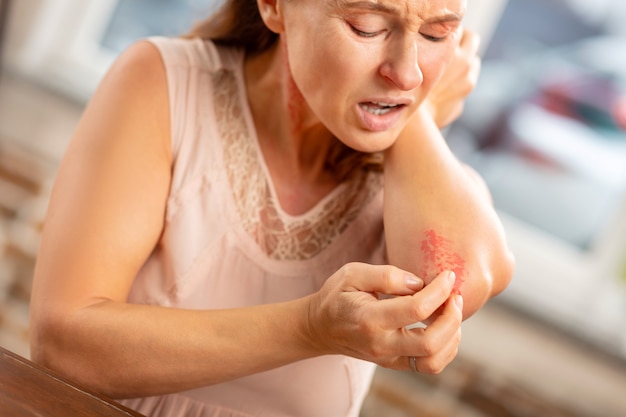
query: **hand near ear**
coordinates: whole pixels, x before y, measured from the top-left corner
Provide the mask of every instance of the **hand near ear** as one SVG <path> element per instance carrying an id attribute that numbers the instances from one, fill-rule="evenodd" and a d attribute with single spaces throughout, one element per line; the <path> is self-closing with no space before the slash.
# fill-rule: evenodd
<path id="1" fill-rule="evenodd" d="M 460 42 L 443 75 L 428 95 L 425 103 L 440 129 L 454 122 L 462 114 L 466 97 L 471 93 L 478 80 L 481 64 L 481 60 L 478 53 L 480 43 L 479 36 L 470 30 L 465 28 Z"/>

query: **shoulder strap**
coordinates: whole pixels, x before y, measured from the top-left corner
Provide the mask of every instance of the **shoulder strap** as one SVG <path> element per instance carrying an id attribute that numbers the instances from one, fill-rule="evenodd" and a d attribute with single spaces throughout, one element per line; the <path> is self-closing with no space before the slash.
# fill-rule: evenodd
<path id="1" fill-rule="evenodd" d="M 210 71 L 215 71 L 219 69 L 223 66 L 217 49 L 212 41 L 195 38 L 189 39 L 181 38 L 160 37 L 156 36 L 146 39 L 155 45 L 162 55 L 166 67 L 171 66 L 193 67 L 200 68 Z"/>

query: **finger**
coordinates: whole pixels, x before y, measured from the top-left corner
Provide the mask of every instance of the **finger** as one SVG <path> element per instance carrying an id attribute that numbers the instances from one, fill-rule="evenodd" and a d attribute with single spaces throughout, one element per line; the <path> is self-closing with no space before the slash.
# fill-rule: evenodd
<path id="1" fill-rule="evenodd" d="M 472 84 L 475 86 L 478 81 L 480 74 L 482 66 L 482 61 L 480 57 L 479 56 L 475 56 L 473 60 L 471 61 L 471 65 L 469 73 L 469 78 Z"/>
<path id="2" fill-rule="evenodd" d="M 457 356 L 459 347 L 461 340 L 461 328 L 458 329 L 453 336 L 449 338 L 446 344 L 434 354 L 429 356 L 415 356 L 415 367 L 417 372 L 429 374 L 438 374 L 444 370 L 455 358 Z"/>
<path id="3" fill-rule="evenodd" d="M 461 329 L 463 301 L 461 295 L 453 295 L 445 304 L 440 314 L 434 319 L 430 325 L 423 327 L 409 329 L 407 335 L 402 339 L 402 344 L 406 350 L 406 355 L 419 356 L 432 356 L 445 347 L 455 336 Z"/>
<path id="4" fill-rule="evenodd" d="M 446 303 L 440 314 L 425 328 L 423 330 L 424 335 L 429 339 L 435 341 L 442 340 L 448 340 L 461 326 L 463 319 L 463 299 L 461 295 L 457 294 L 451 297 Z M 435 348 L 439 345 L 434 341 Z M 428 355 L 428 350 L 423 353 Z"/>
<path id="5" fill-rule="evenodd" d="M 444 319 L 437 323 L 437 326 L 431 326 L 409 331 L 409 337 L 404 337 L 404 345 L 410 344 L 403 355 L 396 359 L 394 365 L 395 369 L 407 369 L 407 361 L 413 356 L 416 370 L 423 373 L 436 374 L 442 371 L 457 355 L 461 339 L 461 333 L 462 299 L 460 295 L 455 295 L 447 302 L 442 315 Z"/>
<path id="6" fill-rule="evenodd" d="M 429 374 L 437 374 L 443 371 L 456 357 L 458 353 L 461 340 L 461 332 L 460 328 L 456 335 L 449 340 L 445 347 L 431 356 L 401 356 L 392 361 L 387 367 L 400 370 L 409 370 L 415 372 Z"/>
<path id="7" fill-rule="evenodd" d="M 459 48 L 467 52 L 471 55 L 477 54 L 480 48 L 481 41 L 480 36 L 478 33 L 472 30 L 465 28 L 459 44 Z"/>
<path id="8" fill-rule="evenodd" d="M 424 288 L 424 281 L 413 274 L 390 265 L 371 265 L 363 263 L 351 263 L 344 266 L 342 269 L 345 279 L 343 289 L 349 291 L 359 291 L 392 295 L 410 295 Z"/>
<path id="9" fill-rule="evenodd" d="M 383 300 L 377 303 L 369 310 L 367 320 L 379 327 L 389 329 L 398 329 L 413 323 L 419 322 L 424 320 L 431 316 L 450 296 L 455 280 L 455 276 L 453 272 L 449 271 L 444 271 L 437 276 L 431 283 L 418 292 L 413 295 Z"/>

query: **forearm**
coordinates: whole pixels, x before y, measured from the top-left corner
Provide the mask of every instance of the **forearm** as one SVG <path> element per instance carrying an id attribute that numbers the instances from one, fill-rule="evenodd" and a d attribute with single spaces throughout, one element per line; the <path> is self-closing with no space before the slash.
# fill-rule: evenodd
<path id="1" fill-rule="evenodd" d="M 316 355 L 305 341 L 306 322 L 308 303 L 307 298 L 284 303 L 229 310 L 204 311 L 184 310 L 153 306 L 135 305 L 105 301 L 79 310 L 67 316 L 63 321 L 39 323 L 37 346 L 43 347 L 34 351 L 37 360 L 86 386 L 115 398 L 157 395 L 200 387 L 271 369 Z"/>
<path id="2" fill-rule="evenodd" d="M 440 272 L 447 269 L 453 270 L 457 276 L 457 289 L 464 297 L 464 317 L 468 317 L 476 311 L 491 297 L 498 293 L 508 284 L 512 273 L 512 260 L 505 241 L 501 225 L 493 208 L 487 191 L 452 154 L 435 124 L 423 110 L 419 110 L 393 146 L 385 153 L 385 204 L 384 208 L 385 230 L 390 263 L 413 272 L 428 282 Z"/>

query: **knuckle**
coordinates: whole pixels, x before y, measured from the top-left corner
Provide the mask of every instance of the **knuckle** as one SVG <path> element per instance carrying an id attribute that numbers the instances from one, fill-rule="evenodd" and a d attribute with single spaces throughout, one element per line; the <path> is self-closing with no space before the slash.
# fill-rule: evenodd
<path id="1" fill-rule="evenodd" d="M 344 276 L 349 277 L 355 275 L 356 264 L 354 263 L 345 263 L 341 268 L 342 272 Z"/>
<path id="2" fill-rule="evenodd" d="M 432 341 L 428 338 L 424 338 L 422 343 L 421 345 L 421 349 L 425 357 L 426 356 L 431 356 L 435 354 L 437 349 L 435 347 Z"/>
<path id="3" fill-rule="evenodd" d="M 358 273 L 359 275 L 358 268 L 359 270 L 358 264 L 353 262 L 354 263 L 349 263 L 345 264 L 340 268 L 338 276 L 339 281 L 345 283 L 349 283 L 354 282 L 357 277 L 358 279 Z"/>
<path id="4" fill-rule="evenodd" d="M 361 335 L 361 336 L 368 344 L 372 344 L 375 341 L 376 337 L 376 333 L 372 326 L 366 320 L 358 322 L 358 330 L 357 330 Z"/>
<path id="5" fill-rule="evenodd" d="M 370 354 L 373 359 L 377 362 L 385 362 L 387 355 L 386 349 L 385 349 L 379 344 L 373 343 L 375 344 L 370 344 Z"/>
<path id="6" fill-rule="evenodd" d="M 412 306 L 411 314 L 415 322 L 424 320 L 428 317 L 427 306 L 423 303 L 413 303 Z"/>
<path id="7" fill-rule="evenodd" d="M 383 269 L 382 279 L 382 283 L 384 286 L 384 288 L 393 288 L 394 286 L 394 279 L 396 268 L 392 266 L 388 265 Z"/>
<path id="8" fill-rule="evenodd" d="M 372 326 L 365 322 L 361 322 L 358 326 L 357 332 L 359 333 L 361 342 L 366 348 L 372 356 L 376 356 L 379 354 L 377 352 L 382 349 L 382 345 L 379 340 L 379 336 L 377 331 Z"/>
<path id="9" fill-rule="evenodd" d="M 364 340 L 366 347 L 367 345 L 366 351 L 368 356 L 375 362 L 379 363 L 383 363 L 389 361 L 390 356 L 389 347 L 380 338 L 370 337 L 373 335 L 369 335 L 369 337 Z"/>
<path id="10" fill-rule="evenodd" d="M 420 368 L 420 372 L 433 375 L 437 375 L 441 373 L 446 368 L 448 363 L 436 358 L 429 358 L 423 362 L 423 366 Z"/>
<path id="11" fill-rule="evenodd" d="M 383 288 L 389 288 L 389 284 L 391 283 L 391 274 L 390 269 L 389 267 L 385 267 L 384 269 L 383 267 L 382 273 L 379 279 L 380 279 L 380 286 Z"/>
<path id="12" fill-rule="evenodd" d="M 445 366 L 440 366 L 439 364 L 433 363 L 434 364 L 429 364 L 425 372 L 426 373 L 433 375 L 437 375 L 441 373 L 445 368 Z"/>

